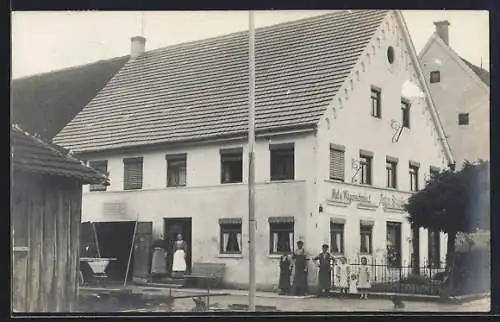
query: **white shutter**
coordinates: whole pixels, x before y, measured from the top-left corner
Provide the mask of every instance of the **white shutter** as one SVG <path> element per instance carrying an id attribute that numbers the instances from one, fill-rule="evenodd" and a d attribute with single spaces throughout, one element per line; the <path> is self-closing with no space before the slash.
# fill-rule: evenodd
<path id="1" fill-rule="evenodd" d="M 331 148 L 330 151 L 330 179 L 340 180 L 344 181 L 344 169 L 345 165 L 344 156 L 344 151 L 342 151 Z"/>
<path id="2" fill-rule="evenodd" d="M 226 252 L 227 252 L 227 248 L 229 239 L 229 235 L 228 233 L 224 233 L 223 236 L 223 251 Z"/>
<path id="3" fill-rule="evenodd" d="M 241 233 L 237 233 L 237 239 L 239 251 L 242 252 L 242 235 Z"/>
<path id="4" fill-rule="evenodd" d="M 273 253 L 277 253 L 277 247 L 278 237 L 278 233 L 273 233 Z"/>

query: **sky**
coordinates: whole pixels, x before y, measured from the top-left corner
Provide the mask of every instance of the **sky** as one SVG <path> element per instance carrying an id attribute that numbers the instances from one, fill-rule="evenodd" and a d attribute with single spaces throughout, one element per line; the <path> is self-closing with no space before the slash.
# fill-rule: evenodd
<path id="1" fill-rule="evenodd" d="M 174 44 L 221 35 L 248 29 L 248 11 L 151 11 L 147 12 L 131 11 L 114 12 L 110 11 L 34 11 L 12 12 L 12 77 L 17 78 L 89 63 L 130 54 L 130 36 L 143 35 L 147 38 L 146 49 L 150 50 Z M 402 11 L 417 52 L 421 50 L 434 31 L 433 21 L 446 20 L 450 21 L 450 46 L 462 57 L 479 66 L 481 62 L 484 69 L 489 70 L 489 16 L 487 11 L 427 10 Z M 331 12 L 327 11 L 287 10 L 289 11 L 255 11 L 255 26 L 260 27 Z"/>

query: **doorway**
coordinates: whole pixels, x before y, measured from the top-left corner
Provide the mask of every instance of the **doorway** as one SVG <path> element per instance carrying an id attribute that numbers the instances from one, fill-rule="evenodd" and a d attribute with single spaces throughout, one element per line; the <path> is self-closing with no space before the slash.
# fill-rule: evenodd
<path id="1" fill-rule="evenodd" d="M 187 273 L 191 273 L 192 249 L 192 218 L 188 217 L 183 217 L 181 218 L 164 218 L 164 237 L 166 242 L 167 250 L 167 270 L 170 275 L 172 273 L 173 255 L 174 244 L 177 238 L 177 234 L 182 234 L 183 238 L 187 244 L 186 261 Z"/>

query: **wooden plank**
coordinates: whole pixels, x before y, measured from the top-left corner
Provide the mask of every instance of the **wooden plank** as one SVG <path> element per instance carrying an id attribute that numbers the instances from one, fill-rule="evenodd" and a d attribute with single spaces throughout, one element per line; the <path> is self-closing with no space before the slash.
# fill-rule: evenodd
<path id="1" fill-rule="evenodd" d="M 49 312 L 54 311 L 54 303 L 53 298 L 55 289 L 54 280 L 54 269 L 56 257 L 55 256 L 55 251 L 53 239 L 55 238 L 54 229 L 54 215 L 57 210 L 54 200 L 54 194 L 49 191 L 50 186 L 45 184 L 46 197 L 44 207 L 45 208 L 43 221 L 44 221 L 43 251 L 43 256 L 45 259 L 44 264 L 42 268 L 43 272 L 41 281 L 42 287 L 41 296 L 45 298 L 45 311 Z"/>
<path id="2" fill-rule="evenodd" d="M 27 246 L 27 236 L 23 236 L 26 238 L 18 238 L 17 236 L 23 233 L 27 235 L 27 233 L 22 231 L 15 231 L 15 227 L 12 223 L 12 244 L 14 249 L 12 253 L 12 260 L 11 273 L 13 277 L 11 282 L 12 288 L 12 300 L 13 310 L 16 312 L 26 312 L 26 297 L 27 277 L 26 279 L 29 250 Z M 27 221 L 27 204 L 25 198 L 24 191 L 14 186 L 12 195 L 13 204 L 11 216 L 11 223 L 22 221 L 26 223 Z M 19 243 L 19 240 L 24 240 L 26 243 Z"/>
<path id="3" fill-rule="evenodd" d="M 33 186 L 29 187 L 26 185 L 25 187 L 27 190 L 26 196 L 29 201 L 29 209 L 30 245 L 29 268 L 29 272 L 27 277 L 29 282 L 29 291 L 27 295 L 28 301 L 28 312 L 39 312 L 39 302 L 40 260 L 41 237 L 40 226 L 40 216 L 39 209 L 40 211 L 41 196 L 39 183 L 35 181 Z"/>
<path id="4" fill-rule="evenodd" d="M 69 215 L 69 220 L 70 226 L 68 230 L 69 232 L 69 242 L 70 270 L 70 276 L 68 282 L 68 290 L 67 294 L 69 301 L 68 311 L 73 312 L 76 308 L 78 297 L 77 291 L 78 287 L 79 261 L 79 233 L 81 218 L 82 189 L 80 184 L 76 184 L 71 190 L 71 205 Z"/>
<path id="5" fill-rule="evenodd" d="M 56 278 L 56 293 L 54 297 L 56 302 L 56 311 L 61 313 L 64 309 L 63 305 L 65 300 L 63 288 L 65 283 L 64 274 L 66 270 L 64 261 L 62 254 L 66 251 L 63 249 L 64 237 L 64 218 L 63 214 L 65 209 L 64 204 L 63 195 L 59 190 L 56 194 L 57 198 L 56 226 Z"/>

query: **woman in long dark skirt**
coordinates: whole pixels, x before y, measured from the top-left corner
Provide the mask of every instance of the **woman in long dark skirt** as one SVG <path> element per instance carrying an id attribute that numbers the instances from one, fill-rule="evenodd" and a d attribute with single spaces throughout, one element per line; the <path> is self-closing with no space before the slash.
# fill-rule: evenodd
<path id="1" fill-rule="evenodd" d="M 290 294 L 290 287 L 291 289 L 290 281 L 292 270 L 292 261 L 289 252 L 286 252 L 281 256 L 280 261 L 280 273 L 279 284 L 280 294 L 282 295 L 286 295 Z"/>
<path id="2" fill-rule="evenodd" d="M 331 265 L 332 257 L 328 250 L 329 246 L 323 243 L 322 248 L 322 252 L 312 260 L 319 262 L 318 267 L 319 265 L 319 278 L 318 276 L 319 282 L 320 296 L 326 296 L 330 290 L 331 286 Z"/>
<path id="3" fill-rule="evenodd" d="M 305 295 L 307 292 L 307 261 L 308 259 L 306 255 L 304 250 L 302 241 L 297 241 L 297 250 L 293 254 L 295 270 L 294 278 L 293 283 L 293 287 L 292 285 L 294 295 L 301 296 Z"/>

